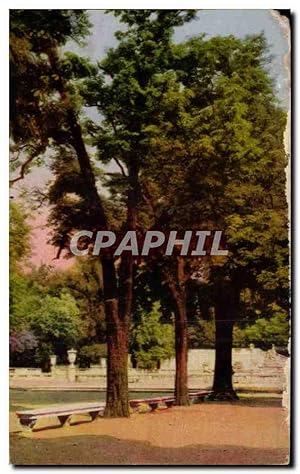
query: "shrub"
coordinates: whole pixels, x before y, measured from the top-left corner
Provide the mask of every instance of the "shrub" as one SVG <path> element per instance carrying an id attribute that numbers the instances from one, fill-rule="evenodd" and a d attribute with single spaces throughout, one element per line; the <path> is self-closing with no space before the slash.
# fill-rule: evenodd
<path id="1" fill-rule="evenodd" d="M 105 344 L 94 344 L 90 345 L 82 346 L 79 351 L 78 358 L 78 363 L 80 368 L 90 367 L 91 364 L 97 364 L 100 362 L 100 358 L 107 357 L 107 345 Z"/>

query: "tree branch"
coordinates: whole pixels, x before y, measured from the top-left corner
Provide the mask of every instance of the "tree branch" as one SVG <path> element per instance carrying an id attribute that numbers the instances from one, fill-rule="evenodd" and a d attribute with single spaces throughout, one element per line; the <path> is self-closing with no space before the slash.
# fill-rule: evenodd
<path id="1" fill-rule="evenodd" d="M 123 176 L 126 177 L 128 177 L 125 172 L 125 170 L 121 162 L 115 157 L 114 159 L 117 164 L 120 168 Z"/>
<path id="2" fill-rule="evenodd" d="M 20 180 L 24 179 L 26 172 L 27 169 L 30 163 L 42 152 L 43 148 L 42 144 L 39 148 L 35 148 L 33 153 L 28 158 L 25 162 L 22 163 L 19 176 L 10 180 L 10 184 L 13 184 Z"/>

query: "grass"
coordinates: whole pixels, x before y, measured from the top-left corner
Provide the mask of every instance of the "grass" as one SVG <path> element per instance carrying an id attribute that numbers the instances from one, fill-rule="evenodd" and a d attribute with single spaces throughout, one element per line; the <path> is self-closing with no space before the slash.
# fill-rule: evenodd
<path id="1" fill-rule="evenodd" d="M 10 411 L 23 410 L 33 407 L 44 406 L 73 403 L 88 402 L 94 402 L 105 401 L 105 392 L 101 391 L 97 392 L 93 391 L 38 391 L 24 390 L 10 389 Z M 129 395 L 131 399 L 137 399 L 162 396 L 170 394 L 163 392 L 131 392 Z"/>

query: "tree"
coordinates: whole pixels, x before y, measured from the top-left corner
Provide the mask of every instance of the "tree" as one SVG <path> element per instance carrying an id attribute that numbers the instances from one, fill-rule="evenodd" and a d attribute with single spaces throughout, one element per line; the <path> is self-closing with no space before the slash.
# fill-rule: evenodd
<path id="1" fill-rule="evenodd" d="M 98 147 L 99 159 L 105 163 L 114 159 L 120 170 L 120 174 L 112 174 L 110 182 L 110 189 L 115 186 L 121 191 L 127 211 L 127 216 L 123 226 L 123 230 L 132 230 L 143 229 L 143 217 L 140 212 L 141 202 L 144 198 L 141 180 L 149 155 L 149 139 L 154 116 L 158 118 L 162 96 L 168 83 L 169 60 L 171 56 L 171 37 L 173 28 L 192 18 L 194 12 L 169 11 L 146 11 L 140 12 L 133 11 L 116 13 L 129 27 L 125 33 L 118 32 L 116 35 L 120 42 L 117 48 L 109 51 L 100 68 L 104 73 L 87 81 L 82 93 L 90 106 L 97 106 L 104 119 L 98 129 L 93 125 L 94 144 Z M 114 393 L 119 392 L 116 388 L 117 379 L 124 388 L 120 391 L 124 394 L 127 389 L 127 369 L 128 337 L 132 307 L 133 283 L 136 263 L 132 255 L 123 255 L 120 260 L 119 272 L 120 312 L 118 321 L 117 301 L 115 301 L 114 317 L 107 319 L 108 335 L 108 380 L 110 389 L 107 394 L 106 413 L 114 411 Z M 160 77 L 166 72 L 167 78 L 161 81 Z M 118 340 L 118 346 L 114 343 Z"/>
<path id="2" fill-rule="evenodd" d="M 126 179 L 125 194 L 127 214 L 125 228 L 135 230 L 137 221 L 138 176 L 144 159 L 144 154 L 147 138 L 144 128 L 151 113 L 146 99 L 149 93 L 155 98 L 155 88 L 151 87 L 151 78 L 161 67 L 166 71 L 172 27 L 182 24 L 194 14 L 177 11 L 147 11 L 141 12 L 129 11 L 116 13 L 129 25 L 128 32 L 123 35 L 119 32 L 120 45 L 115 52 L 110 52 L 102 67 L 105 73 L 113 78 L 112 84 L 104 84 L 101 76 L 91 80 L 97 90 L 89 85 L 89 96 L 93 95 L 95 101 L 101 99 L 99 103 L 101 111 L 106 118 L 106 127 L 96 141 L 103 156 L 109 150 L 108 159 L 115 155 L 117 162 L 124 163 L 128 172 Z M 109 222 L 96 186 L 95 173 L 84 140 L 83 132 L 79 119 L 79 115 L 81 104 L 69 79 L 92 73 L 91 68 L 82 61 L 76 61 L 74 56 L 67 61 L 61 61 L 57 48 L 69 38 L 79 39 L 87 32 L 83 12 L 63 11 L 62 30 L 55 31 L 52 27 L 59 24 L 57 16 L 52 17 L 51 12 L 38 13 L 34 30 L 26 14 L 21 11 L 13 17 L 13 26 L 21 36 L 30 35 L 30 52 L 34 54 L 40 68 L 40 78 L 46 77 L 47 89 L 41 83 L 36 95 L 40 94 L 39 90 L 44 91 L 43 97 L 44 101 L 34 101 L 34 108 L 39 111 L 38 117 L 47 117 L 48 128 L 38 127 L 42 131 L 41 146 L 47 144 L 74 149 L 85 189 L 85 201 L 95 224 L 94 230 L 104 230 L 109 228 Z M 128 334 L 132 301 L 134 262 L 131 256 L 123 257 L 117 273 L 112 255 L 108 254 L 101 259 L 103 273 L 104 295 L 108 332 L 108 382 L 106 414 L 110 416 L 128 416 L 127 354 L 128 350 Z M 60 246 L 68 245 L 68 236 L 64 233 Z M 122 161 L 119 160 L 115 145 L 122 150 Z M 111 112 L 119 119 L 117 124 L 111 122 Z M 134 62 L 128 53 L 129 49 L 134 52 Z M 29 139 L 38 140 L 30 130 Z M 126 174 L 122 163 L 119 169 Z M 18 129 L 13 119 L 14 131 Z M 21 67 L 21 60 L 14 63 Z M 118 60 L 124 56 L 125 63 Z M 108 139 L 109 148 L 105 148 Z M 50 117 L 55 117 L 55 124 Z M 15 140 L 19 137 L 15 132 Z M 30 161 L 35 157 L 31 154 Z M 126 112 L 124 106 L 129 108 Z"/>
<path id="3" fill-rule="evenodd" d="M 223 229 L 226 239 L 220 244 L 229 248 L 229 257 L 213 257 L 209 263 L 203 259 L 195 263 L 194 273 L 202 273 L 201 266 L 210 266 L 210 284 L 214 297 L 216 328 L 216 360 L 214 390 L 222 396 L 226 392 L 233 397 L 231 360 L 232 332 L 240 313 L 240 293 L 244 288 L 260 289 L 266 306 L 271 298 L 287 307 L 287 260 L 288 256 L 287 235 L 287 213 L 285 193 L 285 170 L 286 160 L 283 141 L 286 114 L 277 104 L 271 82 L 264 67 L 266 46 L 262 35 L 241 40 L 233 37 L 205 39 L 205 37 L 194 38 L 186 43 L 174 47 L 174 59 L 181 83 L 178 93 L 166 97 L 169 107 L 165 109 L 163 100 L 161 106 L 162 114 L 180 104 L 180 121 L 175 113 L 165 118 L 165 127 L 152 127 L 153 137 L 152 141 L 154 158 L 151 162 L 152 194 L 155 189 L 159 198 L 152 207 L 171 218 L 171 222 L 187 228 Z M 173 271 L 172 277 L 175 287 L 183 289 L 182 282 L 194 277 L 187 260 L 183 267 L 181 285 Z M 161 162 L 168 164 L 162 169 Z"/>
<path id="4" fill-rule="evenodd" d="M 283 137 L 287 114 L 277 106 L 271 82 L 264 68 L 266 47 L 264 37 L 258 36 L 243 40 L 217 38 L 212 40 L 208 49 L 214 67 L 218 64 L 212 77 L 208 95 L 209 103 L 202 109 L 199 139 L 193 143 L 195 157 L 201 150 L 201 165 L 195 160 L 190 169 L 190 183 L 197 183 L 205 200 L 205 207 L 201 212 L 217 227 L 225 230 L 229 258 L 212 260 L 211 276 L 215 289 L 216 346 L 216 362 L 213 388 L 217 396 L 235 396 L 232 386 L 231 352 L 233 327 L 240 314 L 240 293 L 243 288 L 251 288 L 261 292 L 266 307 L 271 298 L 287 307 L 287 294 L 288 282 L 287 207 L 285 193 L 285 172 L 286 160 Z M 187 84 L 198 83 L 200 88 L 195 90 L 195 103 L 203 102 L 202 75 L 186 76 Z M 191 43 L 191 54 L 186 55 L 187 64 L 203 51 L 202 40 L 194 40 L 200 42 L 199 50 Z M 190 199 L 194 188 L 190 186 Z"/>
<path id="5" fill-rule="evenodd" d="M 10 312 L 10 331 L 14 336 L 23 340 L 23 336 L 30 327 L 31 312 L 39 306 L 39 291 L 36 285 L 34 285 L 28 276 L 24 274 L 23 266 L 26 264 L 26 260 L 30 253 L 30 227 L 26 221 L 27 216 L 24 208 L 20 203 L 12 202 L 10 204 L 9 229 L 10 233 L 9 238 L 10 285 L 9 290 Z"/>
<path id="6" fill-rule="evenodd" d="M 231 349 L 233 325 L 239 313 L 240 293 L 244 287 L 260 292 L 264 301 L 287 307 L 287 245 L 283 134 L 285 114 L 276 104 L 271 84 L 263 67 L 265 44 L 262 36 L 240 40 L 233 37 L 206 40 L 203 36 L 174 47 L 171 40 L 173 28 L 192 18 L 193 12 L 171 11 L 120 11 L 116 13 L 127 26 L 126 32 L 117 32 L 118 46 L 109 51 L 104 61 L 96 67 L 73 55 L 60 56 L 58 48 L 71 38 L 82 38 L 86 32 L 87 22 L 85 13 L 69 11 L 36 12 L 34 26 L 26 11 L 17 11 L 12 18 L 12 32 L 15 47 L 12 53 L 13 74 L 23 85 L 15 95 L 15 106 L 31 117 L 22 128 L 17 114 L 12 114 L 12 135 L 15 149 L 29 158 L 21 164 L 20 179 L 30 164 L 50 146 L 55 150 L 55 187 L 50 191 L 57 246 L 61 249 L 68 246 L 73 232 L 84 223 L 93 231 L 113 229 L 120 214 L 120 229 L 142 231 L 157 226 L 163 229 L 172 227 L 225 229 L 230 258 L 214 258 L 210 265 L 210 282 L 215 298 L 217 357 L 214 388 L 216 392 L 233 392 L 231 384 Z M 108 351 L 108 382 L 106 414 L 110 416 L 128 416 L 127 354 L 134 282 L 138 261 L 131 256 L 124 255 L 116 261 L 108 251 L 100 260 L 103 277 L 99 286 L 105 302 Z M 186 284 L 201 268 L 203 260 L 182 259 L 179 254 L 175 259 L 158 259 L 157 264 L 175 302 L 176 352 L 177 356 L 176 399 L 179 404 L 187 403 L 187 333 Z M 107 180 L 112 199 L 103 199 L 98 190 L 99 174 L 86 144 L 97 147 L 98 158 L 103 164 L 114 160 L 121 172 L 111 174 Z M 97 107 L 103 119 L 97 123 L 82 118 L 82 104 Z M 14 167 L 19 161 L 18 154 L 13 159 Z M 117 196 L 118 207 L 110 202 Z"/>
<path id="7" fill-rule="evenodd" d="M 10 331 L 17 332 L 29 329 L 34 311 L 40 307 L 41 297 L 41 293 L 39 287 L 32 282 L 29 276 L 17 273 L 10 273 Z"/>
<path id="8" fill-rule="evenodd" d="M 66 270 L 56 270 L 52 267 L 42 266 L 32 271 L 30 277 L 41 289 L 42 295 L 48 295 L 58 297 L 63 291 L 67 291 L 75 300 L 80 313 L 80 317 L 82 324 L 82 338 L 77 343 L 81 345 L 102 343 L 106 341 L 106 333 L 105 316 L 103 300 L 103 295 L 99 287 L 99 267 L 97 259 L 87 256 L 88 257 L 77 258 L 74 265 L 70 268 Z"/>
<path id="9" fill-rule="evenodd" d="M 252 343 L 265 350 L 270 349 L 273 345 L 287 352 L 289 338 L 290 334 L 289 321 L 287 311 L 276 303 L 271 303 L 264 307 L 263 312 L 257 309 L 252 320 L 235 327 L 233 338 L 234 347 L 245 347 Z"/>
<path id="10" fill-rule="evenodd" d="M 131 353 L 133 359 L 139 368 L 150 369 L 159 368 L 161 360 L 172 358 L 175 352 L 174 345 L 174 329 L 172 324 L 161 323 L 161 309 L 160 305 L 157 301 L 153 306 L 152 310 L 148 313 L 143 312 L 138 323 L 133 327 L 131 338 Z"/>
<path id="11" fill-rule="evenodd" d="M 99 364 L 100 359 L 104 357 L 105 358 L 107 358 L 107 348 L 106 344 L 91 344 L 93 345 L 82 346 L 77 357 L 77 360 L 80 367 L 90 367 L 90 364 Z"/>
<path id="12" fill-rule="evenodd" d="M 72 61 L 73 57 L 67 61 L 60 61 L 58 48 L 69 39 L 79 40 L 86 35 L 88 26 L 87 15 L 81 11 L 38 11 L 29 13 L 25 10 L 18 10 L 11 15 L 11 25 L 12 43 L 15 44 L 15 37 L 22 39 L 29 51 L 28 58 L 34 58 L 34 77 L 37 81 L 34 90 L 28 82 L 13 96 L 12 107 L 17 113 L 13 113 L 11 122 L 12 136 L 17 145 L 22 146 L 24 142 L 28 158 L 21 165 L 20 176 L 12 180 L 22 179 L 24 172 L 37 156 L 41 155 L 48 145 L 55 146 L 59 149 L 63 146 L 72 150 L 75 154 L 84 186 L 85 200 L 97 229 L 107 228 L 107 221 L 100 197 L 97 190 L 93 168 L 84 142 L 82 129 L 78 118 L 81 103 L 76 102 L 76 95 L 72 86 L 69 81 L 71 77 L 82 75 L 82 66 L 85 74 L 91 72 L 83 67 L 83 62 Z M 115 315 L 118 311 L 117 304 L 116 274 L 112 258 L 108 255 L 102 262 L 106 311 L 113 327 Z M 113 398 L 111 411 L 113 415 L 127 416 L 129 412 L 128 405 L 128 394 L 126 388 L 126 377 L 120 360 L 120 369 L 114 374 L 116 378 L 114 383 L 120 386 L 117 392 L 110 388 L 112 380 L 108 377 L 108 391 Z M 30 72 L 31 68 L 31 61 L 22 62 L 23 54 L 12 54 L 12 61 L 14 84 L 19 77 L 25 81 L 31 76 L 24 74 L 24 70 Z M 30 119 L 26 122 L 30 125 L 22 127 L 19 122 L 19 102 Z M 64 240 L 60 242 L 60 248 L 68 244 L 67 235 L 63 234 Z M 117 345 L 120 340 L 116 341 L 113 334 L 113 342 Z M 29 98 L 25 91 L 30 90 Z"/>
<path id="13" fill-rule="evenodd" d="M 80 43 L 87 34 L 90 26 L 87 13 L 82 10 L 10 10 L 10 77 L 11 81 L 10 94 L 10 121 L 11 147 L 12 157 L 10 163 L 13 171 L 18 170 L 19 174 L 11 179 L 12 184 L 23 178 L 33 165 L 41 164 L 45 152 L 50 143 L 53 134 L 57 135 L 61 121 L 61 109 L 59 101 L 55 100 L 58 79 L 47 56 L 47 51 L 60 47 L 70 40 Z"/>
<path id="14" fill-rule="evenodd" d="M 65 291 L 59 297 L 55 297 L 48 295 L 42 299 L 39 309 L 36 309 L 32 315 L 31 328 L 41 343 L 50 345 L 53 352 L 59 356 L 64 357 L 67 350 L 76 344 L 81 335 L 81 329 L 80 312 L 73 297 Z"/>
<path id="15" fill-rule="evenodd" d="M 32 366 L 32 361 L 34 358 L 34 354 L 35 350 L 38 346 L 38 340 L 34 334 L 29 331 L 23 330 L 19 332 L 11 332 L 9 341 L 10 349 L 10 365 L 14 367 L 19 366 L 23 367 L 29 365 L 27 366 Z"/>
<path id="16" fill-rule="evenodd" d="M 25 262 L 26 257 L 29 255 L 30 251 L 29 239 L 30 235 L 30 228 L 26 221 L 26 213 L 23 207 L 20 203 L 16 203 L 10 202 L 9 229 L 9 251 L 10 271 L 14 272 L 20 269 L 20 265 Z"/>

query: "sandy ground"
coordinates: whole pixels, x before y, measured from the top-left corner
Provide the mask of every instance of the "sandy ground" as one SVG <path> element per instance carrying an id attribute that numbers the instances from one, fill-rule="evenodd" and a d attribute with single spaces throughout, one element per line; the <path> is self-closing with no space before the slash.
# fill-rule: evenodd
<path id="1" fill-rule="evenodd" d="M 167 464 L 197 464 L 201 465 L 214 464 L 286 464 L 288 460 L 288 428 L 286 420 L 286 412 L 280 407 L 267 407 L 247 406 L 236 404 L 203 404 L 187 407 L 176 407 L 145 414 L 133 414 L 129 419 L 98 419 L 93 422 L 83 422 L 60 428 L 55 428 L 55 420 L 50 430 L 51 420 L 41 421 L 36 426 L 36 432 L 20 432 L 14 414 L 11 420 L 11 463 L 16 464 Z M 48 429 L 43 428 L 47 425 Z"/>

